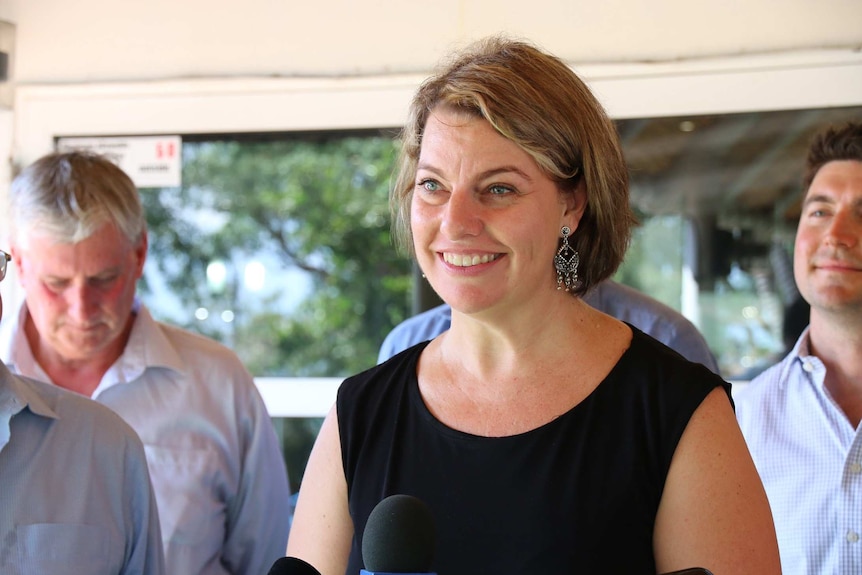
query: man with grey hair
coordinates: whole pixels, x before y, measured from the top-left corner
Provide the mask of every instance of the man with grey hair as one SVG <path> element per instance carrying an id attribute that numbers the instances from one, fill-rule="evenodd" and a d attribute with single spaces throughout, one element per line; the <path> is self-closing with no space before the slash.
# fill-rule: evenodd
<path id="1" fill-rule="evenodd" d="M 81 151 L 44 156 L 22 172 L 11 185 L 11 252 L 26 299 L 17 316 L 0 329 L 0 356 L 14 371 L 90 397 L 112 408 L 134 428 L 144 442 L 158 506 L 168 572 L 179 575 L 260 574 L 285 552 L 290 520 L 289 487 L 286 470 L 272 423 L 252 378 L 233 351 L 212 340 L 156 321 L 135 296 L 136 282 L 142 276 L 148 247 L 146 223 L 138 192 L 129 177 L 106 158 Z"/>
<path id="2" fill-rule="evenodd" d="M 0 511 L 0 573 L 11 575 L 30 573 L 86 573 L 90 575 L 160 575 L 165 572 L 157 509 L 143 446 L 134 431 L 116 414 L 98 403 L 47 383 L 15 375 L 0 361 Z M 0 282 L 5 278 L 10 255 L 0 250 Z"/>

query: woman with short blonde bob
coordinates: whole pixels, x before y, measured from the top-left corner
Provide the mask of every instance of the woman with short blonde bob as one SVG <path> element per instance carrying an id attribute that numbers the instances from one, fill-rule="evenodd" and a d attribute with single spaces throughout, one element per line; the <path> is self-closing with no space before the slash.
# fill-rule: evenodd
<path id="1" fill-rule="evenodd" d="M 472 45 L 419 87 L 402 134 L 402 159 L 390 199 L 396 232 L 440 297 L 452 307 L 452 327 L 432 341 L 416 345 L 380 365 L 345 380 L 318 437 L 305 473 L 287 553 L 306 560 L 326 575 L 359 573 L 365 523 L 376 504 L 391 494 L 409 494 L 426 502 L 436 520 L 437 543 L 432 570 L 442 575 L 474 574 L 663 573 L 701 565 L 717 575 L 780 573 L 774 530 L 766 497 L 734 417 L 729 384 L 632 327 L 588 307 L 579 296 L 613 274 L 623 259 L 635 219 L 629 207 L 627 172 L 615 128 L 589 89 L 562 61 L 525 42 L 494 37 Z"/>

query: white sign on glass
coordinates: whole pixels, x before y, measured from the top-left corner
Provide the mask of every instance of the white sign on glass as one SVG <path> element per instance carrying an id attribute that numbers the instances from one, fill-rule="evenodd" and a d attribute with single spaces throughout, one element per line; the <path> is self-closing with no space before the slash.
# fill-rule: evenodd
<path id="1" fill-rule="evenodd" d="M 179 187 L 181 183 L 182 156 L 181 152 L 182 140 L 180 136 L 131 136 L 127 137 L 58 137 L 57 148 L 60 153 L 75 150 L 85 150 L 104 155 L 126 172 L 138 188 L 165 187 Z"/>

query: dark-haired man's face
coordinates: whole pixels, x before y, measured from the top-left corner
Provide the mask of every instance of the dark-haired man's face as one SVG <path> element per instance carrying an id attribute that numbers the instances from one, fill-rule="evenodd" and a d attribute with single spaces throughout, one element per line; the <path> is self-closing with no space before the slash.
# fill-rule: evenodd
<path id="1" fill-rule="evenodd" d="M 802 295 L 811 305 L 813 314 L 819 312 L 844 314 L 851 312 L 858 314 L 862 313 L 862 162 L 851 160 L 829 162 L 821 167 L 811 183 L 805 198 L 796 236 L 794 259 L 794 272 L 797 285 Z"/>

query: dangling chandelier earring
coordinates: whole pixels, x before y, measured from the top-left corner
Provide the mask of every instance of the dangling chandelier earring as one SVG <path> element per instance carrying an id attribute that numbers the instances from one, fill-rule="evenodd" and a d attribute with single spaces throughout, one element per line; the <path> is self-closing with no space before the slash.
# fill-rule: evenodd
<path id="1" fill-rule="evenodd" d="M 574 290 L 580 287 L 581 283 L 578 279 L 579 253 L 571 247 L 568 241 L 571 230 L 568 226 L 561 227 L 562 243 L 557 253 L 554 258 L 554 266 L 557 272 L 557 289 L 569 292 Z"/>

